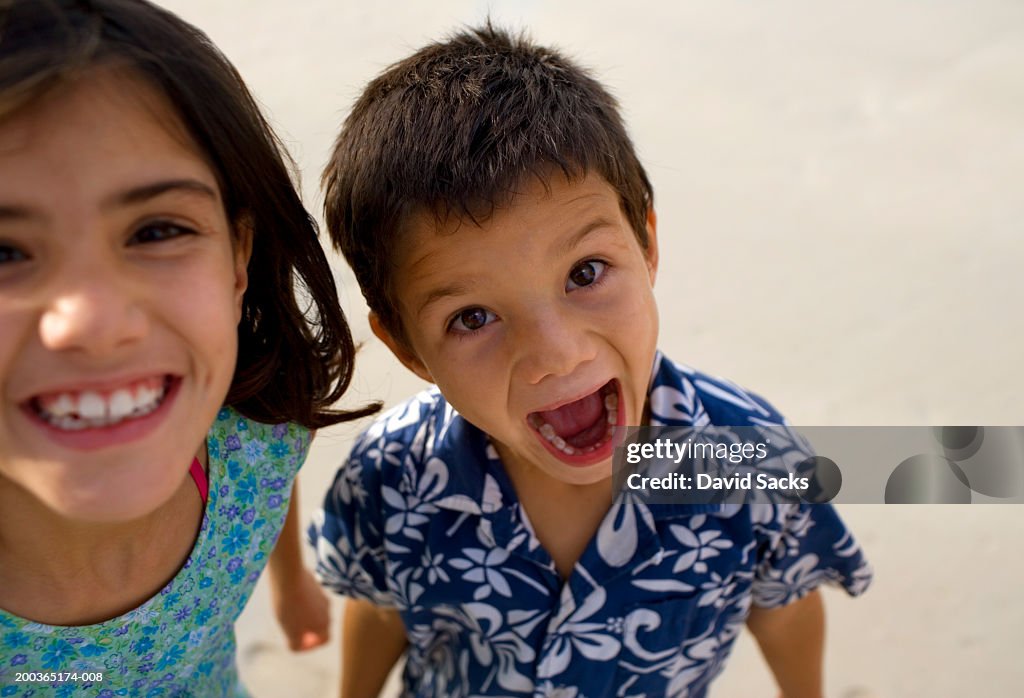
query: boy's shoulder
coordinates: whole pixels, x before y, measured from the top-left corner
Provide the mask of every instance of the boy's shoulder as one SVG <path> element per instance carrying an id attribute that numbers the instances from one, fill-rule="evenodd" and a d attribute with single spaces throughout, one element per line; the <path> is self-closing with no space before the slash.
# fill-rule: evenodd
<path id="1" fill-rule="evenodd" d="M 403 490 L 423 479 L 437 479 L 438 472 L 445 472 L 444 480 L 455 479 L 459 482 L 448 482 L 444 490 L 477 492 L 484 482 L 478 475 L 483 469 L 462 467 L 471 462 L 486 463 L 492 449 L 485 434 L 463 418 L 444 397 L 436 386 L 431 386 L 389 409 L 374 420 L 357 438 L 342 470 L 350 470 L 349 477 L 359 476 L 367 485 L 371 479 L 379 485 L 390 485 Z M 449 466 L 459 463 L 459 469 Z"/>
<path id="2" fill-rule="evenodd" d="M 786 420 L 776 408 L 761 396 L 746 389 L 727 379 L 709 374 L 672 360 L 660 352 L 656 353 L 648 396 L 652 426 L 771 426 L 785 424 Z"/>
<path id="3" fill-rule="evenodd" d="M 360 434 L 353 445 L 352 454 L 357 456 L 381 449 L 389 456 L 388 461 L 400 460 L 409 454 L 427 458 L 443 443 L 448 443 L 448 431 L 459 416 L 434 385 L 384 411 Z"/>
<path id="4" fill-rule="evenodd" d="M 487 458 L 487 436 L 461 417 L 434 385 L 394 406 L 376 418 L 355 441 L 348 462 L 369 462 L 378 472 L 384 464 L 400 467 L 389 469 L 393 478 L 400 478 L 402 470 L 415 469 L 433 458 L 446 461 Z M 764 398 L 730 381 L 673 361 L 659 351 L 655 355 L 648 394 L 652 426 L 773 426 L 787 423 L 781 413 Z"/>

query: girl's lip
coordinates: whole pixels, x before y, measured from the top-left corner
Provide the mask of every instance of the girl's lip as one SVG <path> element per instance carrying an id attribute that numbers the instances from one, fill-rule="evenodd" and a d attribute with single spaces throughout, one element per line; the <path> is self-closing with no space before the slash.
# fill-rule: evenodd
<path id="1" fill-rule="evenodd" d="M 158 428 L 167 417 L 180 392 L 182 380 L 179 376 L 171 376 L 166 394 L 158 407 L 152 412 L 144 416 L 126 420 L 110 426 L 89 428 L 73 431 L 61 429 L 44 420 L 28 402 L 22 403 L 21 410 L 31 423 L 41 431 L 48 440 L 60 446 L 76 451 L 94 451 L 126 444 L 143 438 Z"/>
<path id="2" fill-rule="evenodd" d="M 49 386 L 37 391 L 18 403 L 27 405 L 32 401 L 65 394 L 72 394 L 86 392 L 111 393 L 121 389 L 125 389 L 144 381 L 158 379 L 162 380 L 169 377 L 173 380 L 181 379 L 179 375 L 168 372 L 158 372 L 148 371 L 113 377 L 70 382 L 54 386 Z"/>

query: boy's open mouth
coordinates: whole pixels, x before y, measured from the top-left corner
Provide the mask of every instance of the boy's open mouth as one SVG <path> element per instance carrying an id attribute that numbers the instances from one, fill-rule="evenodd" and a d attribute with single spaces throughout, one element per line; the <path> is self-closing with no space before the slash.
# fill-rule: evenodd
<path id="1" fill-rule="evenodd" d="M 527 417 L 527 421 L 552 453 L 570 464 L 587 464 L 592 461 L 601 460 L 610 455 L 610 448 L 614 426 L 620 422 L 620 386 L 617 380 L 613 379 L 594 392 L 579 399 L 551 410 L 532 412 Z"/>
<path id="2" fill-rule="evenodd" d="M 164 401 L 176 379 L 171 374 L 143 379 L 110 391 L 98 391 L 90 390 L 61 392 L 38 395 L 29 400 L 28 407 L 40 419 L 55 428 L 65 431 L 78 431 L 110 427 L 130 420 L 139 419 L 156 411 Z"/>

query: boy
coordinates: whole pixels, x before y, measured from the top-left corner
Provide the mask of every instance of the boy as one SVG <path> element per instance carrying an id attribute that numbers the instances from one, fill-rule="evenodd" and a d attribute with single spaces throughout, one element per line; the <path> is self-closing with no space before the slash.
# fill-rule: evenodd
<path id="1" fill-rule="evenodd" d="M 369 306 L 372 330 L 411 371 L 437 385 L 389 412 L 361 435 L 312 526 L 322 583 L 350 597 L 343 626 L 342 696 L 375 696 L 394 662 L 405 653 L 404 685 L 407 695 L 703 696 L 744 622 L 752 629 L 786 697 L 821 696 L 823 613 L 816 586 L 838 581 L 853 595 L 866 589 L 871 571 L 830 505 L 724 507 L 648 506 L 632 495 L 611 498 L 612 427 L 630 425 L 781 424 L 783 418 L 759 397 L 671 362 L 656 350 L 658 317 L 652 290 L 659 259 L 651 189 L 611 97 L 597 81 L 558 53 L 487 26 L 427 47 L 385 71 L 366 88 L 345 124 L 325 175 L 328 229 L 355 272 Z"/>

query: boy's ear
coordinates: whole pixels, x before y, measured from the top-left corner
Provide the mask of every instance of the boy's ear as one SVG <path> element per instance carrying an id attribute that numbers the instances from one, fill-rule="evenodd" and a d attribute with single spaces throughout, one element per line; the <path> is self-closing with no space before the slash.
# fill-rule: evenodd
<path id="1" fill-rule="evenodd" d="M 371 310 L 368 316 L 371 329 L 374 335 L 383 342 L 403 365 L 423 380 L 433 383 L 434 381 L 429 371 L 416 355 L 405 344 L 394 337 L 383 325 L 378 315 Z"/>
<path id="2" fill-rule="evenodd" d="M 659 260 L 657 238 L 657 215 L 652 205 L 647 210 L 646 225 L 648 244 L 645 254 L 649 271 L 651 285 L 654 285 Z"/>

